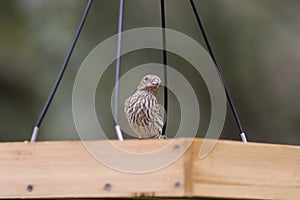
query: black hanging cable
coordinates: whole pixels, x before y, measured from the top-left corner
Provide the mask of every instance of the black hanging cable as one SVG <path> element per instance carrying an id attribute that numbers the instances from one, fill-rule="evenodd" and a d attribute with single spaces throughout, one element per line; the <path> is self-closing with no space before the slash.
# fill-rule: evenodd
<path id="1" fill-rule="evenodd" d="M 234 116 L 236 122 L 239 129 L 241 138 L 243 142 L 247 143 L 246 135 L 245 134 L 241 123 L 236 109 L 234 103 L 232 99 L 229 91 L 224 80 L 220 71 L 220 69 L 215 57 L 209 41 L 207 36 L 199 14 L 195 5 L 194 0 L 190 0 L 191 5 L 196 18 L 202 34 L 204 39 L 210 55 L 215 64 L 217 71 L 221 80 L 223 84 L 228 101 Z"/>
<path id="2" fill-rule="evenodd" d="M 161 16 L 162 34 L 163 52 L 163 64 L 164 84 L 164 98 L 165 118 L 164 122 L 165 121 L 162 132 L 162 136 L 165 136 L 166 129 L 167 123 L 168 105 L 168 91 L 167 67 L 167 59 L 166 40 L 166 34 L 165 27 L 166 29 L 165 20 L 165 1 L 163 0 L 161 0 Z"/>
<path id="3" fill-rule="evenodd" d="M 124 4 L 123 0 L 120 0 L 119 10 L 118 33 L 117 55 L 116 65 L 115 78 L 115 87 L 114 106 L 114 112 L 115 124 L 115 128 L 117 136 L 120 141 L 123 141 L 123 137 L 119 124 L 118 116 L 119 106 L 119 85 L 120 67 L 120 61 L 121 61 L 120 57 L 121 51 L 122 37 L 122 33 L 123 15 Z"/>
<path id="4" fill-rule="evenodd" d="M 84 24 L 92 4 L 93 0 L 89 0 L 86 6 L 86 8 L 82 17 L 79 25 L 72 42 L 65 59 L 61 69 L 57 78 L 50 94 L 39 117 L 34 128 L 31 138 L 30 142 L 35 142 L 37 137 L 39 128 L 48 110 L 56 92 L 62 78 L 69 62 L 70 58 L 72 54 L 77 41 Z"/>

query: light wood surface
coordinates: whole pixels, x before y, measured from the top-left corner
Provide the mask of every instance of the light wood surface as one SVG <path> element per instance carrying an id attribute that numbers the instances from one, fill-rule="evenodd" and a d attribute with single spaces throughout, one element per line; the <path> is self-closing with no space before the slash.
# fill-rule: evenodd
<path id="1" fill-rule="evenodd" d="M 300 146 L 294 146 L 251 143 L 245 144 L 240 142 L 224 141 L 218 141 L 215 147 L 205 159 L 199 159 L 199 150 L 203 142 L 202 139 L 181 138 L 172 140 L 127 140 L 123 142 L 115 141 L 96 141 L 83 143 L 79 141 L 44 142 L 30 143 L 17 142 L 13 143 L 0 143 L 0 198 L 59 198 L 66 197 L 70 198 L 109 197 L 187 197 L 207 197 L 265 199 L 300 199 Z M 107 156 L 118 164 L 123 162 L 127 164 L 124 169 L 131 169 L 132 165 L 140 165 L 134 161 L 128 160 L 123 154 L 119 154 L 103 147 L 111 145 L 123 151 L 142 156 L 153 153 L 160 153 L 154 158 L 155 163 L 163 164 L 161 168 L 147 173 L 130 173 L 118 170 L 115 166 L 111 166 L 97 158 L 97 154 Z M 166 165 L 164 161 L 173 158 L 179 158 Z M 192 141 L 191 147 L 186 151 L 185 150 Z M 144 164 L 150 161 L 145 160 Z"/>
<path id="2" fill-rule="evenodd" d="M 251 143 L 246 144 L 238 142 L 224 141 L 218 143 L 210 154 L 204 159 L 198 159 L 198 152 L 201 142 L 197 140 L 193 146 L 193 187 L 194 185 L 193 196 L 219 197 L 257 199 L 300 199 L 300 147 L 294 146 Z"/>

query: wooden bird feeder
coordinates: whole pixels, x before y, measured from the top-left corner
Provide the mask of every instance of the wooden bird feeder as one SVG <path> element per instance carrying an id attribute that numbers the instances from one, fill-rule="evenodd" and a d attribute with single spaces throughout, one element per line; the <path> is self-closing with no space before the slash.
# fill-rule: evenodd
<path id="1" fill-rule="evenodd" d="M 169 166 L 151 173 L 136 174 L 121 172 L 107 167 L 93 157 L 86 149 L 81 141 L 65 141 L 26 143 L 22 142 L 0 143 L 0 198 L 109 198 L 130 198 L 134 197 L 173 198 L 225 198 L 248 199 L 300 199 L 300 147 L 296 146 L 252 143 L 246 143 L 219 140 L 214 148 L 206 158 L 200 160 L 198 155 L 203 139 L 194 139 L 189 149 L 177 160 Z M 100 144 L 111 142 L 130 151 L 151 150 L 165 146 L 170 140 L 127 140 L 122 142 L 118 141 L 93 141 Z M 173 139 L 179 148 L 185 146 L 191 138 Z M 110 152 L 102 152 L 117 159 L 122 159 Z"/>

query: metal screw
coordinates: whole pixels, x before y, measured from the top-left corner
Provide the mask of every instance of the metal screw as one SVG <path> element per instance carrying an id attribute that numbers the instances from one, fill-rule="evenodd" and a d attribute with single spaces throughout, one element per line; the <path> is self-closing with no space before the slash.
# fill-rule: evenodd
<path id="1" fill-rule="evenodd" d="M 27 190 L 28 192 L 32 192 L 34 187 L 34 186 L 30 184 L 28 185 L 27 186 Z"/>
<path id="2" fill-rule="evenodd" d="M 174 144 L 174 149 L 175 151 L 179 151 L 180 149 L 180 147 L 177 143 L 175 146 Z"/>
<path id="3" fill-rule="evenodd" d="M 106 183 L 104 187 L 104 188 L 106 191 L 110 191 L 112 186 L 111 185 L 110 183 Z"/>
<path id="4" fill-rule="evenodd" d="M 175 188 L 178 189 L 182 188 L 181 187 L 181 183 L 180 182 L 176 182 L 175 184 Z"/>

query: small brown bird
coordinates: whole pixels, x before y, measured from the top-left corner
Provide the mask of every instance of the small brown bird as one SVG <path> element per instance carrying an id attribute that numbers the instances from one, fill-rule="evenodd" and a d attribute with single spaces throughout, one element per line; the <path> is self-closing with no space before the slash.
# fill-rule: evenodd
<path id="1" fill-rule="evenodd" d="M 162 114 L 158 103 L 156 97 L 158 90 L 161 81 L 159 77 L 155 75 L 147 75 L 143 77 L 137 88 L 134 92 L 130 97 L 126 99 L 124 109 L 129 124 L 132 129 L 138 135 L 140 139 L 153 137 L 160 138 L 167 138 L 164 136 L 162 136 L 163 120 Z"/>

